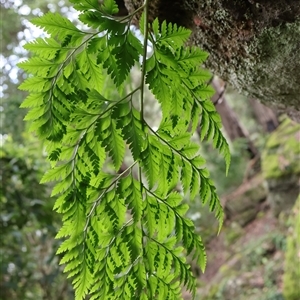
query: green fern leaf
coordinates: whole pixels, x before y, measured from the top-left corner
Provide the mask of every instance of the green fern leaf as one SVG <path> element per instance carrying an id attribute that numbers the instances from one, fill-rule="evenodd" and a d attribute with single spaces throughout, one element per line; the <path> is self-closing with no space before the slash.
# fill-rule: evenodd
<path id="1" fill-rule="evenodd" d="M 193 200 L 194 200 L 196 196 L 197 196 L 200 189 L 200 176 L 196 169 L 192 166 L 192 176 L 190 186 L 190 199 Z"/>
<path id="2" fill-rule="evenodd" d="M 37 38 L 37 39 L 31 42 L 27 43 L 24 47 L 24 49 L 28 50 L 38 55 L 39 57 L 50 60 L 54 59 L 57 55 L 58 52 L 71 50 L 73 48 L 62 48 L 60 43 L 58 43 L 55 39 L 51 38 L 44 38 L 46 39 L 41 38 Z"/>
<path id="3" fill-rule="evenodd" d="M 92 54 L 88 54 L 86 51 L 82 51 L 77 57 L 78 65 L 82 74 L 83 74 L 89 83 L 90 88 L 100 92 L 102 91 L 103 83 L 103 78 L 102 71 L 99 65 L 97 65 L 95 56 L 94 58 Z"/>
<path id="4" fill-rule="evenodd" d="M 103 66 L 111 76 L 113 80 L 118 87 L 120 85 L 125 81 L 126 77 L 126 70 L 121 70 L 121 72 L 118 72 L 118 65 L 116 57 L 114 56 L 110 47 L 108 46 L 107 48 L 98 54 L 98 61 L 104 64 L 103 65 Z"/>
<path id="5" fill-rule="evenodd" d="M 98 30 L 101 26 L 104 21 L 105 23 L 105 19 L 102 12 L 92 10 L 94 11 L 89 10 L 84 12 L 79 15 L 79 19 L 83 24 L 87 25 L 92 28 Z"/>
<path id="6" fill-rule="evenodd" d="M 208 53 L 203 51 L 197 47 L 187 47 L 186 49 L 180 48 L 180 52 L 179 50 L 176 54 L 176 56 L 179 66 L 188 71 L 192 68 L 193 69 L 201 64 L 208 58 Z"/>
<path id="7" fill-rule="evenodd" d="M 198 153 L 200 148 L 198 144 L 194 143 L 190 143 L 185 147 L 183 148 L 185 149 L 182 149 L 181 153 L 186 157 L 189 159 L 190 159 L 194 158 L 197 153 Z"/>
<path id="8" fill-rule="evenodd" d="M 229 169 L 230 163 L 230 151 L 228 143 L 226 139 L 223 135 L 221 131 L 221 121 L 220 117 L 216 112 L 214 106 L 208 101 L 204 101 L 205 104 L 202 107 L 203 110 L 202 113 L 200 125 L 201 127 L 201 141 L 206 137 L 213 140 L 213 144 L 223 155 L 225 159 L 226 167 L 226 175 Z"/>
<path id="9" fill-rule="evenodd" d="M 41 58 L 34 57 L 24 62 L 19 63 L 18 66 L 27 71 L 27 72 L 41 77 L 48 78 L 54 77 L 55 73 L 53 72 L 57 71 L 59 65 L 58 63 L 54 63 L 48 60 Z"/>
<path id="10" fill-rule="evenodd" d="M 159 177 L 160 171 L 159 173 L 160 167 L 160 159 L 161 155 L 160 154 L 159 149 L 150 143 L 148 143 L 147 148 L 142 152 L 141 159 L 143 165 L 144 165 L 149 186 L 151 190 L 157 182 Z"/>
<path id="11" fill-rule="evenodd" d="M 184 193 L 186 194 L 189 190 L 190 185 L 191 185 L 193 171 L 192 173 L 192 166 L 187 162 L 186 162 L 183 160 L 181 176 L 181 180 Z"/>
<path id="12" fill-rule="evenodd" d="M 121 180 L 118 186 L 117 193 L 118 191 L 119 197 L 124 197 L 125 201 L 132 213 L 135 223 L 139 222 L 142 215 L 143 209 L 143 201 L 142 196 L 140 192 L 140 186 L 139 182 L 135 180 L 132 176 L 128 176 Z"/>
<path id="13" fill-rule="evenodd" d="M 44 78 L 36 77 L 29 77 L 31 78 L 27 78 L 19 87 L 20 90 L 28 91 L 33 92 L 47 92 L 51 87 L 51 82 L 48 80 Z"/>
<path id="14" fill-rule="evenodd" d="M 103 136 L 104 132 L 102 130 L 103 141 L 102 146 L 106 147 L 107 151 L 111 157 L 113 161 L 116 171 L 119 170 L 122 164 L 125 152 L 125 147 L 124 142 L 121 135 L 121 130 L 117 130 L 116 125 L 114 120 L 111 120 L 110 124 L 105 130 L 105 137 Z M 100 127 L 101 129 L 101 124 Z"/>
<path id="15" fill-rule="evenodd" d="M 103 3 L 102 7 L 101 5 L 101 10 L 106 13 L 112 15 L 118 13 L 119 10 L 117 5 L 115 1 L 113 0 L 104 0 Z"/>
<path id="16" fill-rule="evenodd" d="M 73 39 L 74 38 L 82 38 L 83 34 L 83 32 L 76 28 L 76 26 L 72 24 L 73 23 L 59 14 L 57 13 L 48 13 L 40 17 L 36 18 L 30 21 L 33 23 L 33 24 L 43 29 L 49 34 L 53 37 L 57 38 L 61 41 L 63 41 L 66 36 L 67 35 L 71 35 Z"/>
<path id="17" fill-rule="evenodd" d="M 121 129 L 123 138 L 128 143 L 134 159 L 137 160 L 140 158 L 141 153 L 145 148 L 145 143 L 146 139 L 145 135 L 138 111 L 133 108 L 130 110 L 128 102 L 117 106 L 114 111 L 114 114 L 117 118 L 117 129 Z M 127 110 L 128 114 L 125 114 Z"/>
<path id="18" fill-rule="evenodd" d="M 77 0 L 70 0 L 71 3 L 73 3 L 74 8 L 79 11 L 82 11 L 90 9 L 99 9 L 99 4 L 98 0 L 81 0 L 80 2 Z"/>
<path id="19" fill-rule="evenodd" d="M 47 93 L 30 93 L 22 103 L 20 106 L 22 108 L 28 108 L 37 107 L 43 104 L 44 100 L 44 99 L 47 95 Z"/>
<path id="20" fill-rule="evenodd" d="M 24 118 L 25 121 L 34 120 L 41 117 L 42 116 L 44 117 L 46 112 L 47 112 L 48 107 L 43 106 L 39 106 L 32 109 L 28 112 Z"/>
<path id="21" fill-rule="evenodd" d="M 138 41 L 132 34 L 133 33 L 129 33 L 128 38 L 130 35 L 129 41 L 120 46 L 115 48 L 112 50 L 112 54 L 115 56 L 119 72 L 121 71 L 124 72 L 124 79 L 128 76 L 129 72 L 136 62 L 138 62 L 141 49 L 139 46 L 139 42 Z M 131 43 L 133 40 L 133 42 L 135 46 L 134 48 Z"/>
<path id="22" fill-rule="evenodd" d="M 182 150 L 183 148 L 186 149 L 187 145 L 191 144 L 190 143 L 191 135 L 188 133 L 184 133 L 184 134 L 177 136 L 173 137 L 169 142 L 172 147 L 177 150 Z"/>
<path id="23" fill-rule="evenodd" d="M 157 33 L 157 29 L 153 32 L 156 33 L 155 37 L 157 42 L 171 49 L 172 52 L 175 53 L 176 49 L 180 48 L 188 39 L 192 31 L 183 27 L 177 27 L 177 25 L 176 24 L 172 25 L 171 23 L 167 24 L 166 21 L 163 21 L 161 27 L 161 31 Z"/>
<path id="24" fill-rule="evenodd" d="M 40 182 L 40 183 L 44 183 L 53 181 L 57 181 L 60 179 L 64 179 L 72 172 L 71 165 L 72 164 L 64 165 L 64 164 L 51 169 L 45 173 Z"/>

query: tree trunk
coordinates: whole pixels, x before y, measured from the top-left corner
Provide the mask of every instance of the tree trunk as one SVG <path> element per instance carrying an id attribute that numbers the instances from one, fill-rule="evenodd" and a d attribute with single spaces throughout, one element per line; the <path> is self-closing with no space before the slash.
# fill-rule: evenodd
<path id="1" fill-rule="evenodd" d="M 256 120 L 260 124 L 264 131 L 269 133 L 273 131 L 277 128 L 279 124 L 277 116 L 275 112 L 275 111 L 268 107 L 267 107 L 255 99 L 251 98 L 248 100 L 253 110 L 254 115 Z"/>
<path id="2" fill-rule="evenodd" d="M 216 109 L 221 117 L 223 126 L 230 140 L 233 141 L 238 138 L 245 138 L 247 141 L 247 150 L 249 153 L 251 159 L 257 156 L 258 152 L 256 148 L 250 139 L 249 134 L 245 127 L 241 124 L 235 112 L 229 105 L 224 95 L 224 91 L 225 87 L 218 78 L 214 78 L 212 82 L 212 86 L 213 86 L 216 92 L 214 96 L 212 97 L 212 101 L 215 105 Z"/>
<path id="3" fill-rule="evenodd" d="M 161 21 L 166 20 L 192 29 L 191 44 L 199 46 L 210 54 L 206 66 L 215 74 L 228 82 L 244 94 L 252 98 L 258 99 L 267 105 L 275 105 L 279 111 L 284 111 L 295 120 L 300 122 L 300 22 L 300 5 L 299 0 L 213 0 L 150 0 L 150 21 L 157 17 Z M 123 0 L 129 12 L 132 12 L 143 4 L 144 0 Z"/>

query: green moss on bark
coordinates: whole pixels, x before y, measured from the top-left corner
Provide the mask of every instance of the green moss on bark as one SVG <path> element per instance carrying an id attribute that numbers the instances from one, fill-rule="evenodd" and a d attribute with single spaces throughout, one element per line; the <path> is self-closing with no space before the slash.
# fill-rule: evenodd
<path id="1" fill-rule="evenodd" d="M 282 178 L 293 175 L 300 175 L 300 149 L 299 145 L 300 141 L 300 125 L 293 122 L 286 118 L 280 125 L 277 130 L 272 133 L 267 142 L 264 150 L 262 156 L 262 168 L 265 179 L 274 179 L 282 177 Z"/>
<path id="2" fill-rule="evenodd" d="M 165 0 L 151 0 L 150 5 L 150 19 L 157 17 L 162 21 L 166 20 L 192 29 L 193 33 L 190 43 L 199 46 L 211 54 L 206 66 L 218 75 L 229 82 L 244 94 L 258 99 L 269 106 L 276 106 L 279 110 L 284 111 L 295 120 L 300 121 L 300 71 L 300 9 L 299 0 L 281 0 L 277 1 L 271 0 L 193 0 L 177 1 Z M 143 0 L 124 0 L 131 12 L 142 4 Z"/>
<path id="3" fill-rule="evenodd" d="M 283 278 L 283 294 L 286 300 L 299 300 L 300 298 L 300 237 L 300 196 L 299 196 L 293 210 L 293 215 L 291 219 L 291 232 L 287 240 L 287 248 L 285 262 L 285 272 Z"/>

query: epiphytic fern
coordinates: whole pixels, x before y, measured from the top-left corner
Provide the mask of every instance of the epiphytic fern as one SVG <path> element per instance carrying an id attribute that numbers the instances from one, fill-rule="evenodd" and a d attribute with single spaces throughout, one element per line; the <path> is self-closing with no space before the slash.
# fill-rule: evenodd
<path id="1" fill-rule="evenodd" d="M 83 299 L 87 294 L 92 299 L 180 299 L 182 285 L 195 295 L 195 279 L 185 257 L 191 253 L 203 271 L 207 262 L 202 240 L 196 233 L 192 221 L 185 217 L 188 207 L 183 201 L 184 196 L 194 198 L 199 194 L 203 203 L 207 203 L 222 225 L 223 212 L 214 185 L 205 166 L 205 161 L 199 153 L 199 146 L 190 140 L 197 127 L 201 126 L 201 139 L 209 138 L 224 156 L 228 168 L 230 160 L 228 145 L 220 130 L 221 124 L 220 119 L 209 99 L 213 91 L 206 86 L 211 74 L 200 67 L 208 54 L 197 48 L 184 46 L 191 32 L 187 29 L 156 20 L 150 25 L 146 13 L 142 15 L 140 27 L 144 37 L 143 45 L 130 29 L 131 15 L 119 21 L 113 16 L 119 9 L 113 0 L 104 0 L 100 6 L 97 0 L 72 1 L 74 8 L 80 12 L 79 19 L 90 29 L 83 31 L 58 14 L 49 13 L 32 21 L 50 35 L 46 39 L 39 38 L 24 47 L 36 55 L 18 65 L 32 75 L 21 84 L 20 89 L 31 92 L 21 106 L 30 109 L 25 119 L 31 121 L 31 127 L 45 143 L 52 168 L 42 177 L 42 182 L 57 181 L 51 195 L 57 197 L 54 209 L 62 215 L 63 225 L 56 237 L 65 239 L 58 250 L 63 256 L 61 263 L 66 265 L 65 270 L 73 280 L 76 299 Z M 108 99 L 104 97 L 104 76 L 110 76 L 117 89 L 121 89 L 133 66 L 139 62 L 141 56 L 141 79 L 140 86 L 125 96 Z M 145 120 L 143 115 L 144 87 L 146 83 L 162 107 L 163 118 L 158 130 L 154 130 Z M 126 148 L 130 149 L 134 163 L 122 170 Z M 135 107 L 132 96 L 140 92 L 140 108 Z M 152 44 L 153 52 L 149 58 L 146 50 L 148 42 Z M 147 0 L 143 7 L 147 13 Z M 114 171 L 108 166 L 112 163 Z"/>

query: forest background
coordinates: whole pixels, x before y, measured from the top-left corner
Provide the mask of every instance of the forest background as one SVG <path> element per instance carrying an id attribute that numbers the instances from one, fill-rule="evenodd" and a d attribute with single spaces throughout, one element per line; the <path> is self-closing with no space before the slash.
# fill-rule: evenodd
<path id="1" fill-rule="evenodd" d="M 204 239 L 208 254 L 208 266 L 204 275 L 194 267 L 199 276 L 197 299 L 280 299 L 295 300 L 300 298 L 300 292 L 296 282 L 300 279 L 299 252 L 299 205 L 292 208 L 299 193 L 300 126 L 274 110 L 264 107 L 255 99 L 250 99 L 239 94 L 219 78 L 215 77 L 212 82 L 216 92 L 212 100 L 222 117 L 224 131 L 231 144 L 232 160 L 229 176 L 225 177 L 225 166 L 220 156 L 207 144 L 202 145 L 203 152 L 223 203 L 226 215 L 226 221 L 219 237 L 217 237 L 217 224 L 214 218 L 199 201 L 191 202 L 186 199 L 190 206 L 189 216 L 193 221 Z M 18 108 L 27 94 L 17 89 L 25 75 L 15 65 L 29 55 L 22 47 L 26 42 L 43 34 L 29 23 L 30 19 L 50 11 L 59 12 L 75 21 L 74 12 L 65 1 L 1 0 L 1 85 L 0 89 L 1 137 L 1 197 L 0 201 L 1 237 L 0 253 L 1 257 L 1 268 L 0 299 L 73 299 L 73 291 L 63 272 L 63 267 L 59 265 L 59 257 L 54 255 L 61 241 L 54 239 L 60 225 L 60 217 L 52 210 L 54 199 L 49 198 L 52 185 L 40 185 L 39 180 L 48 167 L 42 145 L 33 134 L 26 131 L 26 124 L 22 121 L 27 111 Z M 159 120 L 160 116 L 151 95 L 147 93 L 145 111 L 154 124 Z M 133 82 L 137 79 L 137 72 L 133 69 L 131 78 Z"/>

